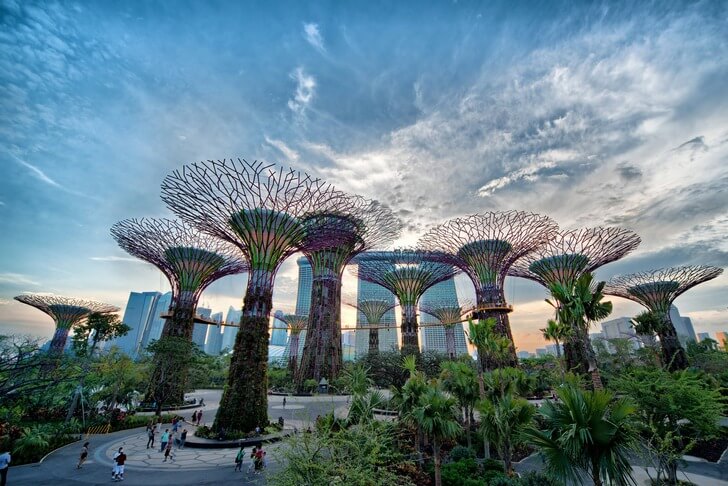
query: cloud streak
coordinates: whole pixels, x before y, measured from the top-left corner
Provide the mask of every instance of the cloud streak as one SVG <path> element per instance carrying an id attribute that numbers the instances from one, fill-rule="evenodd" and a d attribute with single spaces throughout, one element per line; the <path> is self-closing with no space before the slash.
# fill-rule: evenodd
<path id="1" fill-rule="evenodd" d="M 324 40 L 320 32 L 318 24 L 314 23 L 304 23 L 303 27 L 304 35 L 305 40 L 314 47 L 321 52 L 325 52 Z"/>
<path id="2" fill-rule="evenodd" d="M 294 80 L 296 81 L 296 86 L 293 98 L 288 100 L 288 106 L 295 114 L 303 115 L 313 99 L 315 94 L 316 82 L 314 77 L 305 73 L 304 69 L 298 66 L 290 76 Z"/>

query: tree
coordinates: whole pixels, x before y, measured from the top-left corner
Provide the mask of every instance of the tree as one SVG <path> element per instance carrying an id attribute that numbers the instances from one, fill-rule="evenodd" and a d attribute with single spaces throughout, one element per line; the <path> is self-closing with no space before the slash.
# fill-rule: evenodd
<path id="1" fill-rule="evenodd" d="M 547 322 L 547 327 L 540 330 L 541 331 L 545 340 L 555 342 L 557 358 L 561 372 L 562 382 L 563 382 L 564 373 L 563 366 L 561 362 L 561 344 L 568 335 L 568 329 L 564 326 L 555 320 L 549 319 Z"/>
<path id="2" fill-rule="evenodd" d="M 522 433 L 531 422 L 535 413 L 535 408 L 524 399 L 516 397 L 510 392 L 500 397 L 479 401 L 478 408 L 481 419 L 481 430 L 496 447 L 508 474 L 513 474 L 512 461 L 513 449 L 522 439 Z"/>
<path id="3" fill-rule="evenodd" d="M 440 382 L 433 379 L 426 388 L 413 412 L 413 416 L 427 437 L 432 439 L 433 452 L 435 469 L 435 486 L 441 486 L 441 461 L 440 452 L 442 441 L 456 437 L 461 431 L 460 425 L 457 421 L 457 403 L 455 399 L 444 391 Z"/>
<path id="4" fill-rule="evenodd" d="M 99 388 L 93 396 L 93 400 L 105 402 L 109 410 L 113 410 L 119 404 L 130 405 L 134 394 L 145 378 L 139 366 L 137 366 L 131 358 L 116 347 L 112 347 L 109 352 L 101 356 L 99 360 L 92 365 L 91 372 L 98 377 Z"/>
<path id="5" fill-rule="evenodd" d="M 602 486 L 606 483 L 620 486 L 632 483 L 629 453 L 635 449 L 635 438 L 633 420 L 637 408 L 627 399 L 614 399 L 612 393 L 602 390 L 585 391 L 570 384 L 562 387 L 558 392 L 559 402 L 546 401 L 538 412 L 545 427 L 543 431 L 533 427 L 526 429 L 524 433 L 530 443 L 537 447 L 545 458 L 547 470 L 557 477 L 581 483 L 580 472 L 586 472 L 596 486 Z"/>
<path id="6" fill-rule="evenodd" d="M 671 485 L 677 485 L 677 472 L 678 462 L 695 444 L 698 438 L 704 439 L 713 437 L 719 430 L 718 422 L 726 409 L 719 389 L 712 383 L 687 370 L 673 373 L 663 370 L 647 370 L 641 369 L 617 379 L 615 387 L 636 402 L 638 409 L 640 429 L 649 449 L 657 458 L 657 478 L 659 485 L 664 481 Z"/>
<path id="7" fill-rule="evenodd" d="M 189 369 L 190 365 L 195 359 L 194 349 L 197 348 L 195 344 L 182 337 L 164 336 L 158 340 L 154 341 L 147 347 L 147 351 L 154 354 L 153 362 L 154 366 L 153 374 L 149 384 L 148 396 L 154 401 L 156 415 L 161 415 L 163 404 L 168 403 L 172 398 L 179 395 L 181 389 L 183 393 L 187 386 L 185 373 L 183 382 L 174 381 L 181 378 L 178 369 Z"/>
<path id="8" fill-rule="evenodd" d="M 356 424 L 373 420 L 373 409 L 381 406 L 384 402 L 384 396 L 377 390 L 369 390 L 374 385 L 368 374 L 368 369 L 359 363 L 353 366 L 345 368 L 343 375 L 347 390 L 353 395 L 348 414 L 347 421 L 351 424 Z"/>
<path id="9" fill-rule="evenodd" d="M 471 424 L 470 419 L 474 408 L 479 396 L 477 375 L 473 367 L 464 362 L 452 361 L 442 362 L 442 371 L 440 376 L 444 389 L 453 395 L 457 400 L 461 410 L 461 417 L 465 425 L 468 447 L 471 447 Z"/>
<path id="10" fill-rule="evenodd" d="M 420 442 L 421 444 L 422 430 L 420 424 L 415 418 L 414 411 L 419 404 L 421 397 L 427 388 L 427 383 L 424 374 L 416 369 L 416 359 L 414 355 L 404 357 L 403 361 L 402 368 L 409 372 L 409 377 L 402 387 L 394 390 L 393 401 L 396 405 L 399 413 L 399 418 L 403 423 L 416 428 L 415 447 L 418 453 L 420 463 L 423 463 Z"/>
<path id="11" fill-rule="evenodd" d="M 105 342 L 126 335 L 131 328 L 122 322 L 118 314 L 95 312 L 89 315 L 85 322 L 78 325 L 74 328 L 74 334 L 72 340 L 73 348 L 77 356 L 88 357 L 93 356 L 99 343 Z"/>

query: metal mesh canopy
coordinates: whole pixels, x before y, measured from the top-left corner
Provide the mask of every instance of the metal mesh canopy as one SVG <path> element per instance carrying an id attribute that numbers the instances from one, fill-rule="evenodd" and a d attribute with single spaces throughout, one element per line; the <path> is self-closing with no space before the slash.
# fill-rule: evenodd
<path id="1" fill-rule="evenodd" d="M 669 312 L 669 307 L 677 297 L 694 286 L 717 277 L 723 272 L 722 268 L 711 266 L 681 266 L 614 277 L 607 284 L 604 289 L 605 294 L 618 296 L 635 301 L 654 311 Z"/>
<path id="2" fill-rule="evenodd" d="M 335 200 L 330 210 L 310 214 L 300 221 L 307 231 L 301 245 L 303 252 L 310 261 L 314 276 L 330 273 L 340 276 L 344 266 L 353 256 L 368 249 L 385 246 L 399 236 L 402 226 L 401 221 L 395 217 L 390 208 L 375 201 L 369 200 L 359 196 L 346 196 Z"/>
<path id="3" fill-rule="evenodd" d="M 15 300 L 34 307 L 49 315 L 55 322 L 58 327 L 68 329 L 82 320 L 91 313 L 105 313 L 118 312 L 119 308 L 115 306 L 111 305 L 83 299 L 72 298 L 49 294 L 23 294 L 14 297 Z"/>
<path id="4" fill-rule="evenodd" d="M 222 240 L 200 232 L 182 221 L 166 219 L 142 218 L 122 220 L 111 227 L 111 234 L 122 248 L 130 254 L 154 265 L 162 271 L 169 280 L 175 295 L 182 291 L 191 292 L 198 295 L 212 282 L 224 276 L 241 273 L 248 270 L 247 263 L 242 259 L 238 248 Z"/>
<path id="5" fill-rule="evenodd" d="M 362 300 L 357 303 L 349 303 L 348 305 L 356 309 L 362 313 L 366 319 L 368 324 L 373 326 L 381 323 L 381 320 L 385 313 L 394 308 L 396 305 L 385 300 L 375 299 L 365 299 L 367 300 Z"/>
<path id="6" fill-rule="evenodd" d="M 621 258 L 636 248 L 641 242 L 640 237 L 631 230 L 615 227 L 595 227 L 559 232 L 542 246 L 523 256 L 512 265 L 508 275 L 526 278 L 541 283 L 544 287 L 556 282 L 565 284 L 576 281 L 581 275 Z"/>
<path id="7" fill-rule="evenodd" d="M 421 237 L 418 246 L 426 250 L 447 252 L 451 257 L 451 262 L 463 270 L 474 283 L 478 296 L 486 288 L 494 288 L 501 289 L 509 268 L 517 259 L 545 244 L 558 230 L 557 224 L 549 217 L 521 211 L 507 211 L 505 212 L 489 212 L 452 219 L 431 229 Z"/>
<path id="8" fill-rule="evenodd" d="M 359 265 L 352 272 L 361 279 L 377 284 L 389 290 L 396 295 L 402 305 L 416 305 L 418 300 L 425 291 L 436 284 L 455 276 L 459 271 L 447 262 L 447 256 L 440 252 L 428 251 L 416 249 L 399 249 L 389 252 L 374 252 L 362 254 L 355 260 Z"/>
<path id="9" fill-rule="evenodd" d="M 465 301 L 460 305 L 453 305 L 449 303 L 438 303 L 436 302 L 429 305 L 420 305 L 420 310 L 438 319 L 442 325 L 446 327 L 454 325 L 463 321 L 463 317 L 477 308 L 472 302 Z"/>
<path id="10" fill-rule="evenodd" d="M 284 259 L 298 250 L 306 234 L 306 226 L 301 221 L 312 214 L 335 210 L 337 203 L 346 196 L 329 184 L 292 169 L 287 170 L 257 161 L 249 162 L 243 159 L 223 159 L 190 164 L 169 174 L 162 183 L 162 198 L 180 218 L 204 232 L 235 244 L 244 252 L 252 269 L 274 273 Z"/>
<path id="11" fill-rule="evenodd" d="M 300 334 L 300 332 L 306 329 L 308 322 L 308 315 L 286 314 L 286 315 L 275 317 L 279 320 L 286 324 L 290 330 L 291 334 Z"/>

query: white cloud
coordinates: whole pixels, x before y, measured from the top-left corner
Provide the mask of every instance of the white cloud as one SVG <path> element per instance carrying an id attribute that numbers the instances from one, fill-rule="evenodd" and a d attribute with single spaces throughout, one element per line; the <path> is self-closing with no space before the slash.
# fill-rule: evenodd
<path id="1" fill-rule="evenodd" d="M 304 31 L 304 37 L 306 41 L 320 51 L 325 51 L 324 41 L 322 36 L 320 32 L 318 24 L 314 23 L 304 23 L 303 27 Z"/>
<path id="2" fill-rule="evenodd" d="M 30 285 L 35 286 L 40 285 L 40 283 L 27 276 L 23 274 L 5 272 L 7 273 L 0 273 L 0 284 L 21 285 Z"/>
<path id="3" fill-rule="evenodd" d="M 41 169 L 21 159 L 16 156 L 15 158 L 18 163 L 30 170 L 31 174 L 35 177 L 44 182 L 52 186 L 62 188 L 59 184 L 44 173 Z"/>
<path id="4" fill-rule="evenodd" d="M 278 150 L 280 152 L 291 162 L 299 160 L 299 153 L 295 150 L 290 147 L 284 142 L 281 140 L 269 138 L 266 134 L 265 139 L 266 143 Z"/>
<path id="5" fill-rule="evenodd" d="M 288 100 L 288 106 L 291 110 L 300 115 L 304 114 L 306 109 L 313 99 L 315 92 L 316 82 L 314 77 L 305 73 L 303 67 L 299 67 L 291 74 L 291 78 L 296 81 L 296 88 L 293 99 Z"/>
<path id="6" fill-rule="evenodd" d="M 90 260 L 96 261 L 109 262 L 124 262 L 143 263 L 147 263 L 139 259 L 131 257 L 111 256 L 99 256 L 97 257 L 90 257 Z"/>

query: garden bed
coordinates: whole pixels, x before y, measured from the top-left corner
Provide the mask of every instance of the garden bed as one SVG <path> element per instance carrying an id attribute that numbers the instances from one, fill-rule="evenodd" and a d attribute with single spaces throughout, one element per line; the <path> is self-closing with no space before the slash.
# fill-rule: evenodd
<path id="1" fill-rule="evenodd" d="M 728 435 L 723 434 L 723 436 L 710 440 L 699 441 L 693 448 L 688 451 L 688 455 L 704 459 L 714 463 L 718 462 L 724 452 L 728 447 Z"/>

